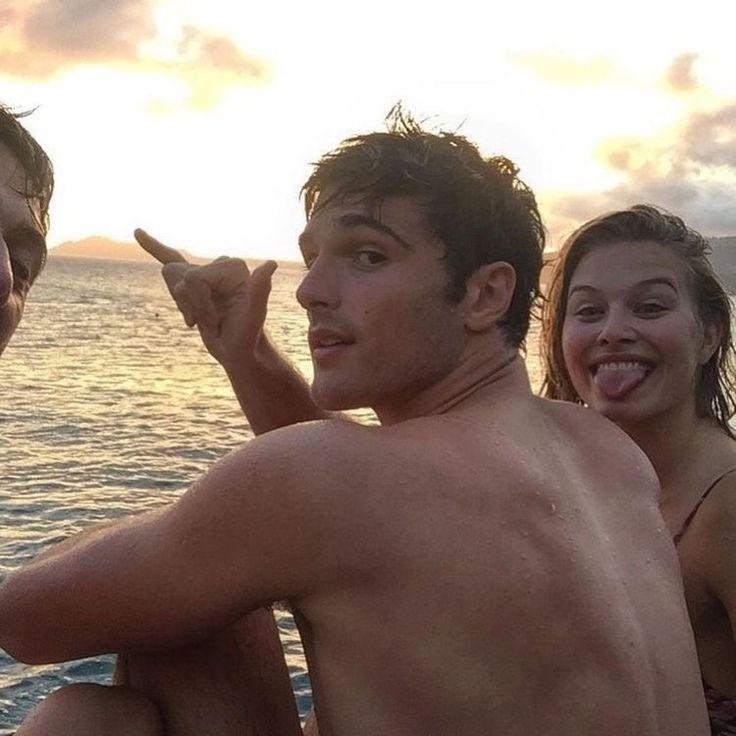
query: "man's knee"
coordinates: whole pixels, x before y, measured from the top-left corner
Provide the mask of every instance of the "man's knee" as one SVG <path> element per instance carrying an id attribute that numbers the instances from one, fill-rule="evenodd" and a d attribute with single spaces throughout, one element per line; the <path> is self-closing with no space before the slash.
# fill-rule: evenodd
<path id="1" fill-rule="evenodd" d="M 122 687 L 111 687 L 89 684 L 75 684 L 57 690 L 33 710 L 17 732 L 17 736 L 119 736 L 163 736 L 163 726 L 159 712 L 151 701 L 132 690 Z"/>

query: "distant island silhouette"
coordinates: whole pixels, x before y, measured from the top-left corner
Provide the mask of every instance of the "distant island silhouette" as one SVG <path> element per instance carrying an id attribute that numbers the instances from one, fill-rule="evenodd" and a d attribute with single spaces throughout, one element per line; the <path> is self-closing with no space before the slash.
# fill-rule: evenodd
<path id="1" fill-rule="evenodd" d="M 48 250 L 50 257 L 59 256 L 95 258 L 117 260 L 156 262 L 154 258 L 142 249 L 137 243 L 118 241 L 107 237 L 94 235 L 77 241 L 66 241 Z M 202 258 L 181 250 L 182 255 L 190 262 L 200 264 L 207 263 L 210 259 Z"/>
<path id="2" fill-rule="evenodd" d="M 53 258 L 57 256 L 144 262 L 155 262 L 155 259 L 146 252 L 135 242 L 120 241 L 104 236 L 94 235 L 75 241 L 66 241 L 49 249 L 49 257 Z M 205 258 L 194 255 L 183 249 L 179 249 L 183 256 L 191 263 L 200 265 L 211 262 L 212 258 Z M 295 261 L 285 261 L 279 260 L 279 266 L 287 268 L 301 267 L 302 263 Z M 254 267 L 266 260 L 262 258 L 253 258 L 245 256 L 249 266 Z"/>

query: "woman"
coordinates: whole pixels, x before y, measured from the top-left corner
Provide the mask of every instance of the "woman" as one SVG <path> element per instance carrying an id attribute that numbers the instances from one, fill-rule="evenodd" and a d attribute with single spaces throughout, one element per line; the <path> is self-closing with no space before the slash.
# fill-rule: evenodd
<path id="1" fill-rule="evenodd" d="M 686 599 L 696 639 L 713 734 L 736 734 L 736 488 L 736 442 L 728 421 L 736 410 L 732 369 L 731 305 L 708 260 L 709 247 L 704 238 L 673 215 L 650 206 L 639 205 L 591 220 L 572 234 L 559 252 L 543 312 L 542 341 L 546 372 L 544 391 L 551 398 L 584 403 L 612 420 L 644 449 L 659 476 L 662 488 L 660 508 L 677 546 L 682 568 Z"/>

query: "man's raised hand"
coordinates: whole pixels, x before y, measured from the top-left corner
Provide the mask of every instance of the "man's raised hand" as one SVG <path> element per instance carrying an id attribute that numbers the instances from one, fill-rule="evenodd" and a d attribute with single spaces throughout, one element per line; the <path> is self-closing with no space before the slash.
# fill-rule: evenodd
<path id="1" fill-rule="evenodd" d="M 267 261 L 251 272 L 242 259 L 222 257 L 202 267 L 189 263 L 179 251 L 160 242 L 141 229 L 136 229 L 134 235 L 140 246 L 162 264 L 162 275 L 172 296 L 188 326 L 197 326 L 203 341 L 209 352 L 228 370 L 235 369 L 254 357 L 258 342 L 263 336 L 263 328 L 271 286 L 271 277 L 277 267 L 275 261 Z"/>

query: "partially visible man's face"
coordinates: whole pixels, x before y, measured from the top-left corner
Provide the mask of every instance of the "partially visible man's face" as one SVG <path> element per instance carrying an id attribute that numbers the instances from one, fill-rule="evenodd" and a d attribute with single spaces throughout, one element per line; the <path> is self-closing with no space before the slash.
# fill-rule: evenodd
<path id="1" fill-rule="evenodd" d="M 25 189 L 25 175 L 17 160 L 4 145 L 0 143 L 0 353 L 3 351 L 20 321 L 29 289 L 42 267 L 46 251 L 45 238 L 37 217 L 22 193 Z"/>

